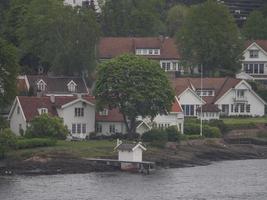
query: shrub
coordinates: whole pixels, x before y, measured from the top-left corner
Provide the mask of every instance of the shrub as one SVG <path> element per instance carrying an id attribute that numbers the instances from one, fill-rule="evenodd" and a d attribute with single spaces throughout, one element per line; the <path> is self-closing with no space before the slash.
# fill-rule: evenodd
<path id="1" fill-rule="evenodd" d="M 200 133 L 200 125 L 195 123 L 185 123 L 184 126 L 184 134 L 189 135 L 195 135 L 199 133 Z"/>
<path id="2" fill-rule="evenodd" d="M 223 120 L 212 120 L 207 123 L 209 126 L 216 127 L 220 129 L 221 133 L 225 134 L 226 133 L 229 131 L 229 127 L 225 124 Z"/>
<path id="3" fill-rule="evenodd" d="M 9 129 L 4 129 L 4 130 L 0 132 L 0 158 L 3 158 L 4 157 L 6 152 L 11 149 L 15 148 L 16 141 L 16 137 L 14 133 Z"/>
<path id="4" fill-rule="evenodd" d="M 62 119 L 61 119 L 57 117 L 50 117 L 50 116 L 46 114 L 43 114 L 33 119 L 30 125 L 26 131 L 26 132 L 25 136 L 28 138 L 48 138 L 46 137 L 60 139 L 65 139 L 68 133 L 68 130 L 66 126 L 64 126 Z"/>
<path id="5" fill-rule="evenodd" d="M 56 144 L 56 140 L 55 139 L 47 138 L 34 138 L 28 139 L 24 138 L 26 139 L 21 139 L 17 140 L 16 144 L 16 148 L 18 149 L 22 149 L 31 148 L 39 147 L 54 146 Z"/>
<path id="6" fill-rule="evenodd" d="M 220 129 L 216 127 L 212 127 L 210 126 L 204 125 L 203 130 L 203 135 L 208 138 L 217 138 L 221 137 L 221 133 Z"/>
<path id="7" fill-rule="evenodd" d="M 164 133 L 166 132 L 160 129 L 151 129 L 150 131 L 146 132 L 142 135 L 142 140 L 145 142 L 160 141 L 167 141 L 168 139 L 168 137 L 166 133 Z"/>
<path id="8" fill-rule="evenodd" d="M 173 126 L 171 126 L 165 129 L 165 133 L 167 134 L 168 141 L 175 142 L 180 142 L 181 139 L 181 135 L 178 130 L 177 127 Z"/>
<path id="9" fill-rule="evenodd" d="M 227 124 L 227 128 L 228 130 L 241 129 L 251 129 L 256 128 L 256 124 L 253 122 L 249 122 L 251 123 L 239 123 L 231 124 Z"/>
<path id="10" fill-rule="evenodd" d="M 199 139 L 203 139 L 204 137 L 205 136 L 195 135 L 187 135 L 187 139 L 190 140 Z"/>

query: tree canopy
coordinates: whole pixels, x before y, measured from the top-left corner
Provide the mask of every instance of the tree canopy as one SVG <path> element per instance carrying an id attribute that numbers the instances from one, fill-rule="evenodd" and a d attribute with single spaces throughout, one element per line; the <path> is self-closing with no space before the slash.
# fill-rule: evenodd
<path id="1" fill-rule="evenodd" d="M 98 69 L 96 86 L 94 92 L 97 100 L 97 104 L 100 109 L 105 107 L 112 108 L 118 108 L 122 114 L 129 134 L 134 133 L 136 128 L 136 118 L 139 116 L 149 116 L 153 118 L 159 113 L 164 113 L 170 110 L 174 97 L 174 93 L 170 85 L 167 77 L 164 71 L 160 68 L 159 63 L 137 56 L 126 54 L 103 63 Z"/>
<path id="2" fill-rule="evenodd" d="M 17 55 L 17 51 L 15 47 L 0 37 L 0 109 L 6 106 L 13 99 L 16 94 L 16 78 L 18 71 Z"/>
<path id="3" fill-rule="evenodd" d="M 162 0 L 148 0 L 144 1 L 126 0 L 107 0 L 104 5 L 102 9 L 101 18 L 102 30 L 105 36 L 151 36 L 160 34 L 165 33 L 166 29 L 163 20 L 165 16 L 165 2 Z"/>
<path id="4" fill-rule="evenodd" d="M 178 33 L 177 40 L 179 48 L 181 52 L 183 60 L 190 65 L 196 65 L 203 64 L 204 73 L 208 75 L 214 75 L 216 71 L 219 71 L 221 75 L 229 74 L 233 74 L 236 70 L 240 69 L 240 61 L 242 50 L 242 40 L 238 28 L 235 23 L 234 19 L 226 7 L 210 0 L 206 2 L 192 7 L 189 10 L 182 29 Z"/>
<path id="5" fill-rule="evenodd" d="M 259 11 L 255 11 L 251 12 L 247 19 L 246 23 L 244 24 L 243 31 L 244 36 L 248 39 L 267 39 L 267 16 L 263 16 L 265 15 L 261 12 Z"/>

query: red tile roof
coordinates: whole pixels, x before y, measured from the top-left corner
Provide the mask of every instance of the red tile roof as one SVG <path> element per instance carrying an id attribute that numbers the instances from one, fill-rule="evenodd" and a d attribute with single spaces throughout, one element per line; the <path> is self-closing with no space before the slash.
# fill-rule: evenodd
<path id="1" fill-rule="evenodd" d="M 113 58 L 122 54 L 128 53 L 132 53 L 135 54 L 135 49 L 138 48 L 145 48 L 147 49 L 152 48 L 156 48 L 160 49 L 160 55 L 145 55 L 145 57 L 153 59 L 180 59 L 180 55 L 177 49 L 174 39 L 170 38 L 150 37 L 138 37 L 140 38 L 134 37 L 103 37 L 102 39 L 101 37 L 98 47 L 98 55 L 99 59 L 108 59 Z"/>
<path id="2" fill-rule="evenodd" d="M 56 96 L 55 99 L 55 103 L 52 103 L 50 97 L 46 96 L 39 97 L 33 96 L 34 97 L 24 96 L 19 96 L 18 98 L 20 103 L 27 122 L 31 121 L 33 118 L 39 115 L 38 110 L 38 109 L 42 108 L 46 108 L 48 109 L 48 113 L 53 116 L 57 116 L 58 115 L 56 107 L 57 108 L 58 108 L 64 105 L 77 99 L 79 97 L 69 96 Z M 89 96 L 85 96 L 82 98 L 92 103 L 94 103 L 94 97 Z"/>
<path id="3" fill-rule="evenodd" d="M 245 48 L 247 48 L 254 42 L 260 46 L 266 53 L 267 51 L 267 40 L 253 40 L 249 41 L 246 41 L 245 44 Z"/>
<path id="4" fill-rule="evenodd" d="M 172 105 L 171 112 L 175 113 L 182 112 L 182 109 L 177 99 L 175 99 L 174 103 Z"/>
<path id="5" fill-rule="evenodd" d="M 224 78 L 203 78 L 203 89 L 210 89 L 215 91 L 215 95 L 213 96 L 204 96 L 203 98 L 205 102 L 209 104 L 214 103 L 221 97 L 230 89 L 235 87 L 242 80 L 228 77 Z M 199 78 L 193 78 L 187 77 L 189 78 L 177 78 L 173 80 L 172 84 L 175 90 L 177 96 L 178 96 L 184 91 L 188 88 L 190 88 L 194 90 L 200 89 L 201 83 L 201 79 Z"/>
<path id="6" fill-rule="evenodd" d="M 112 110 L 108 110 L 108 114 L 106 115 L 101 115 L 98 113 L 96 113 L 96 121 L 101 122 L 124 122 L 123 116 L 119 111 L 118 109 L 110 109 Z"/>

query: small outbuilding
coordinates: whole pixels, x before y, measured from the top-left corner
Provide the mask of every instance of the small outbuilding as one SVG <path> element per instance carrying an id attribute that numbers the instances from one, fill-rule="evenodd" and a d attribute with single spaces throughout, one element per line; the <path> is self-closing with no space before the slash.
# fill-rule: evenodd
<path id="1" fill-rule="evenodd" d="M 197 117 L 198 119 L 202 118 L 202 120 L 207 120 L 205 121 L 214 120 L 219 120 L 220 112 L 221 111 L 218 107 L 217 105 L 213 104 L 206 104 L 202 106 L 202 115 L 201 112 L 201 107 L 197 108 Z"/>

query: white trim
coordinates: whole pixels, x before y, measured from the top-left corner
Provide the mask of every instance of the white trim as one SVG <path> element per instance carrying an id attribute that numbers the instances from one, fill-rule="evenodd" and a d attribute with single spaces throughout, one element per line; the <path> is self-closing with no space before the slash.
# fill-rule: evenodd
<path id="1" fill-rule="evenodd" d="M 243 55 L 246 51 L 249 51 L 249 47 L 250 48 L 254 45 L 257 47 L 267 56 L 267 52 L 259 45 L 255 42 L 252 43 L 252 44 L 243 51 Z"/>
<path id="2" fill-rule="evenodd" d="M 62 109 L 72 105 L 80 101 L 88 104 L 89 105 L 94 106 L 96 105 L 86 100 L 78 98 L 78 99 L 72 101 L 61 106 Z"/>
<path id="3" fill-rule="evenodd" d="M 152 128 L 144 121 L 143 121 L 135 128 L 137 129 L 143 124 L 145 124 L 151 131 Z"/>
<path id="4" fill-rule="evenodd" d="M 66 85 L 69 86 L 70 84 L 74 84 L 76 86 L 78 85 L 72 80 Z"/>
<path id="5" fill-rule="evenodd" d="M 10 120 L 11 116 L 12 116 L 15 109 L 16 101 L 17 103 L 20 108 L 20 110 L 24 120 L 25 120 L 26 123 L 27 121 L 25 115 L 19 100 L 18 96 L 17 95 L 13 103 L 10 111 L 8 116 L 8 120 Z"/>
<path id="6" fill-rule="evenodd" d="M 46 86 L 47 85 L 43 79 L 41 79 L 35 84 L 39 85 L 41 83 L 39 82 L 43 82 Z"/>
<path id="7" fill-rule="evenodd" d="M 243 83 L 251 90 L 252 90 L 251 86 L 244 80 L 241 80 L 237 85 L 236 84 L 234 88 L 237 89 L 237 87 Z"/>
<path id="8" fill-rule="evenodd" d="M 136 151 L 134 150 L 137 149 L 139 147 L 145 151 L 148 150 L 139 142 L 136 146 L 132 148 L 132 151 Z"/>
<path id="9" fill-rule="evenodd" d="M 196 91 L 194 91 L 190 88 L 189 87 L 183 91 L 178 97 L 179 98 L 188 90 L 192 92 L 197 98 L 197 99 L 201 101 L 201 103 L 206 104 L 206 102 L 199 96 L 194 92 Z"/>

